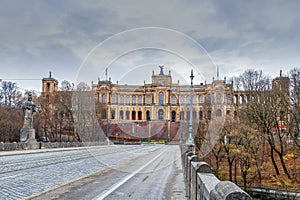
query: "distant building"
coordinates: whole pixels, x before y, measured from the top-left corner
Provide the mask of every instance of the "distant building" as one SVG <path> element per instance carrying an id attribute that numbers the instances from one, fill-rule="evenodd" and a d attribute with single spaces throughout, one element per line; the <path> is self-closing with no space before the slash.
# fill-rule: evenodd
<path id="1" fill-rule="evenodd" d="M 113 84 L 110 80 L 106 81 L 100 81 L 96 84 L 91 85 L 96 101 L 104 105 L 107 105 L 108 111 L 108 119 L 114 122 L 124 122 L 161 121 L 169 121 L 174 122 L 185 121 L 189 119 L 190 89 L 190 85 L 180 85 L 179 82 L 173 84 L 172 80 L 171 71 L 167 74 L 164 73 L 163 68 L 161 68 L 160 73 L 156 75 L 153 70 L 152 83 L 145 83 L 142 85 L 125 85 Z M 221 109 L 221 105 L 227 104 L 226 105 L 227 114 L 232 113 L 233 109 L 232 104 L 234 93 L 232 83 L 228 84 L 226 83 L 226 79 L 222 80 L 215 80 L 210 84 L 202 83 L 194 85 L 193 106 L 193 119 L 198 120 L 202 120 L 214 114 L 222 115 L 226 114 L 219 110 L 218 109 L 218 104 Z M 103 114 L 103 118 L 106 118 L 106 109 Z M 214 104 L 216 107 L 212 108 Z M 215 112 L 211 113 L 213 109 Z"/>
<path id="2" fill-rule="evenodd" d="M 124 129 L 127 134 L 145 138 L 149 137 L 153 138 L 170 139 L 179 139 L 178 130 L 182 132 L 187 132 L 187 125 L 190 115 L 189 111 L 190 97 L 190 85 L 180 85 L 179 81 L 173 83 L 171 72 L 165 73 L 162 66 L 160 66 L 160 71 L 157 75 L 152 71 L 152 82 L 139 85 L 120 85 L 117 83 L 112 83 L 110 78 L 107 80 L 98 80 L 97 84 L 92 84 L 92 91 L 95 103 L 99 105 L 96 109 L 98 117 L 102 123 L 103 132 L 108 121 L 109 127 L 108 134 L 121 138 L 121 134 L 124 134 Z M 195 83 L 193 89 L 193 115 L 193 122 L 208 121 L 215 117 L 225 117 L 230 120 L 235 118 L 237 114 L 236 109 L 240 106 L 245 105 L 251 98 L 247 92 L 243 91 L 234 91 L 232 82 L 227 83 L 225 77 L 223 80 L 213 79 L 212 83 Z M 50 76 L 42 80 L 42 91 L 44 95 L 51 95 L 51 93 L 58 91 L 58 81 Z M 273 79 L 273 88 L 283 87 L 286 88 L 289 84 L 289 79 L 280 73 L 280 77 Z M 121 124 L 123 128 L 115 128 Z"/>

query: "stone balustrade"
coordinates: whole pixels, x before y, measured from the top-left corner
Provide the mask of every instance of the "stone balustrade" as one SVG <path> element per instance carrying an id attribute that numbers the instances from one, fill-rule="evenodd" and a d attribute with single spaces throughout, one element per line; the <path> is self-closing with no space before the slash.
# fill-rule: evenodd
<path id="1" fill-rule="evenodd" d="M 181 145 L 181 150 L 182 162 L 184 170 L 184 174 L 186 183 L 186 190 L 188 199 L 195 200 L 251 200 L 252 198 L 244 191 L 235 184 L 229 181 L 220 181 L 214 174 L 213 170 L 207 163 L 199 161 L 198 157 L 194 154 L 192 145 Z"/>

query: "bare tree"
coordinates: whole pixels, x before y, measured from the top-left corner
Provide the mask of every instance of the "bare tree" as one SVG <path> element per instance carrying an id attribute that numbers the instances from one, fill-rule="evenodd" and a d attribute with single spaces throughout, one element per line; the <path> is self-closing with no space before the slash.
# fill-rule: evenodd
<path id="1" fill-rule="evenodd" d="M 65 80 L 61 82 L 61 85 L 60 90 L 63 91 L 73 91 L 75 88 L 74 83 L 71 83 L 66 80 Z"/>
<path id="2" fill-rule="evenodd" d="M 17 106 L 19 102 L 22 95 L 20 91 L 19 91 L 16 83 L 4 81 L 2 83 L 1 81 L 0 94 L 0 100 L 2 105 L 7 107 L 10 108 Z"/>
<path id="3" fill-rule="evenodd" d="M 242 88 L 247 92 L 249 96 L 249 100 L 245 108 L 242 109 L 246 118 L 248 125 L 256 124 L 259 131 L 261 132 L 262 136 L 269 145 L 270 149 L 270 153 L 272 162 L 277 175 L 281 174 L 276 162 L 275 155 L 276 154 L 279 156 L 280 162 L 285 173 L 289 179 L 291 178 L 288 171 L 283 158 L 286 152 L 285 145 L 285 139 L 288 133 L 282 128 L 282 124 L 288 122 L 289 106 L 289 95 L 288 90 L 284 89 L 280 87 L 276 88 L 271 88 L 270 78 L 264 75 L 260 72 L 249 70 L 240 76 Z"/>
<path id="4" fill-rule="evenodd" d="M 291 125 L 290 134 L 291 138 L 293 138 L 295 146 L 296 145 L 299 149 L 300 147 L 300 143 L 298 139 L 300 130 L 300 69 L 298 68 L 294 68 L 289 72 L 290 84 L 290 94 L 291 110 L 290 115 L 291 113 Z"/>

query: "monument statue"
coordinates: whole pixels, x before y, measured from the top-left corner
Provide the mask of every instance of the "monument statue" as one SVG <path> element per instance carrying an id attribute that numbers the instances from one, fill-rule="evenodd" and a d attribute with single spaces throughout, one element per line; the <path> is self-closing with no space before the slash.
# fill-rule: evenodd
<path id="1" fill-rule="evenodd" d="M 38 107 L 32 102 L 32 94 L 30 93 L 29 92 L 27 101 L 23 104 L 22 108 L 24 116 L 24 123 L 23 128 L 33 128 L 33 114 L 38 111 Z"/>
<path id="2" fill-rule="evenodd" d="M 24 102 L 22 106 L 22 110 L 24 115 L 24 123 L 23 127 L 20 132 L 20 140 L 21 142 L 25 142 L 30 149 L 38 148 L 37 147 L 37 142 L 35 138 L 35 130 L 33 127 L 33 117 L 34 113 L 38 112 L 38 106 L 32 102 L 32 95 L 30 92 L 28 95 L 27 101 Z"/>

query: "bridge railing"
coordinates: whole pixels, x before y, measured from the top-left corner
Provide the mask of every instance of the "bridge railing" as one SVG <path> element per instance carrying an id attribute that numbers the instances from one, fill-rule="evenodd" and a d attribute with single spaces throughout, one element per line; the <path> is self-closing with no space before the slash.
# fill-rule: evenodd
<path id="1" fill-rule="evenodd" d="M 253 199 L 244 191 L 235 184 L 229 181 L 220 181 L 214 174 L 213 170 L 207 163 L 199 161 L 198 157 L 194 154 L 193 150 L 193 146 L 189 145 L 181 145 L 182 165 L 183 163 L 184 174 L 186 185 L 186 190 L 188 199 L 195 200 L 235 200 L 233 199 L 240 200 L 249 200 Z"/>

